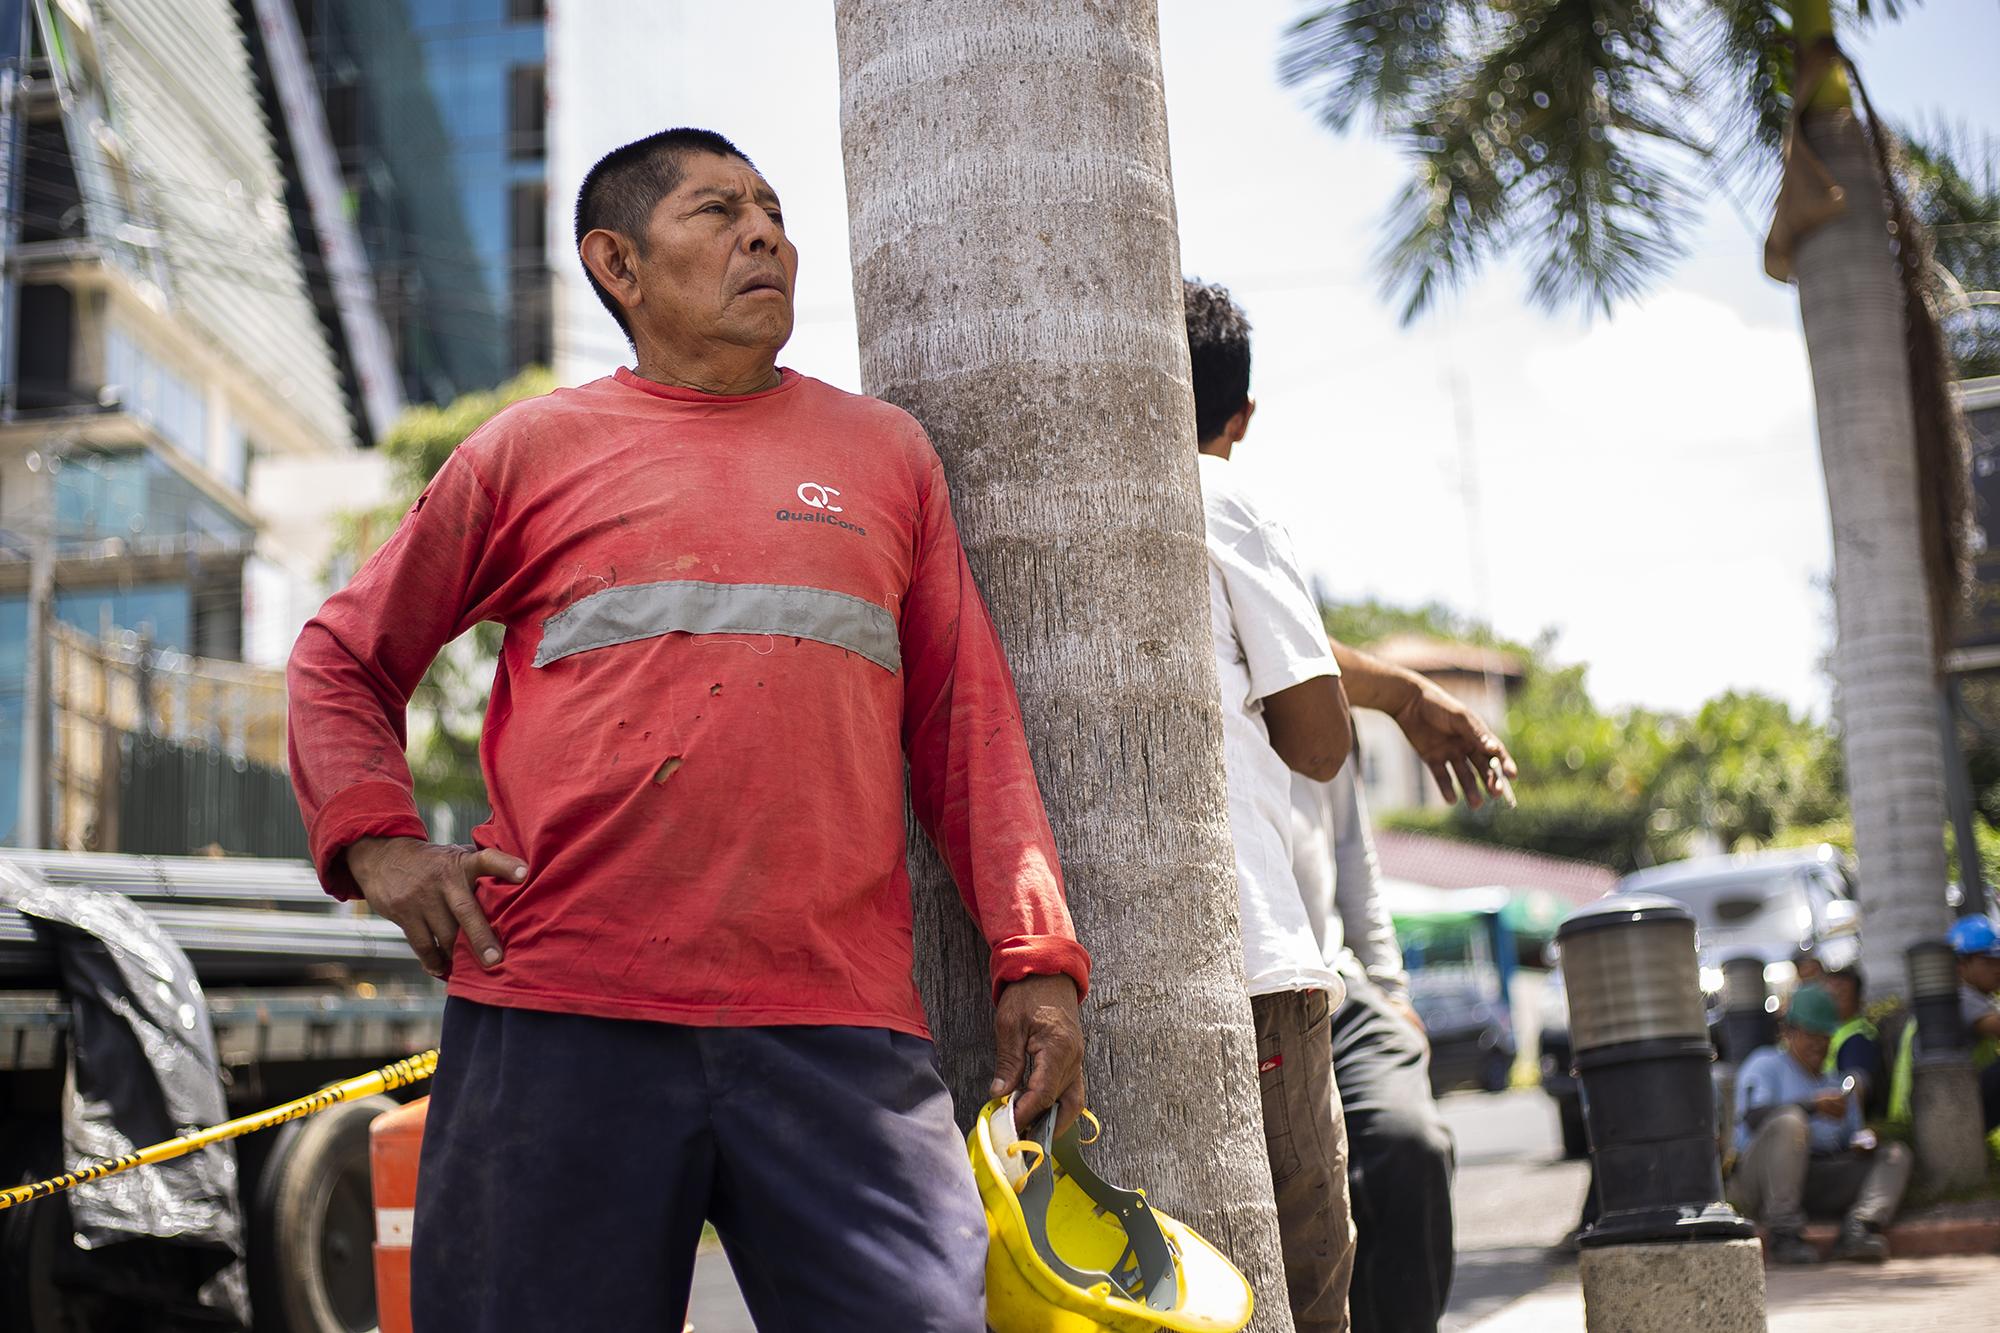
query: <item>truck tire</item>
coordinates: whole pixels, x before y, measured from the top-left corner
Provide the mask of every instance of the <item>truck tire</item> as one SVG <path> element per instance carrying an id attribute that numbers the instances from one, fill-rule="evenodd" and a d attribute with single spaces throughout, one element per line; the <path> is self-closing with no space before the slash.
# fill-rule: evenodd
<path id="1" fill-rule="evenodd" d="M 249 1222 L 253 1317 L 258 1333 L 373 1333 L 377 1326 L 373 1270 L 374 1217 L 369 1172 L 369 1126 L 376 1117 L 398 1105 L 392 1098 L 376 1096 L 340 1104 L 288 1126 L 262 1170 Z"/>
<path id="2" fill-rule="evenodd" d="M 57 1263 L 70 1243 L 70 1215 L 65 1197 L 56 1196 L 0 1214 L 0 1331 L 7 1333 L 77 1333 L 83 1327 L 69 1318 L 69 1302 L 56 1277 Z"/>

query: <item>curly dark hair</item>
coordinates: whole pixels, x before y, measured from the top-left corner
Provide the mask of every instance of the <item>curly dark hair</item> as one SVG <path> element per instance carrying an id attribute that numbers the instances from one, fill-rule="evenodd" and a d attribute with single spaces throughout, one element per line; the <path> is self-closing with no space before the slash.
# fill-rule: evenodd
<path id="1" fill-rule="evenodd" d="M 684 160 L 691 152 L 738 158 L 755 171 L 754 163 L 727 138 L 710 130 L 684 127 L 665 130 L 616 148 L 593 164 L 580 187 L 575 212 L 575 237 L 578 247 L 589 232 L 600 228 L 630 237 L 644 253 L 647 227 L 657 204 L 678 187 L 684 177 Z M 622 308 L 586 266 L 585 272 L 593 291 L 630 339 L 630 328 Z"/>
<path id="2" fill-rule="evenodd" d="M 1198 443 L 1205 444 L 1218 437 L 1229 420 L 1248 400 L 1251 368 L 1250 325 L 1242 309 L 1234 303 L 1226 288 L 1188 277 L 1184 282 L 1184 298 L 1195 402 Z"/>

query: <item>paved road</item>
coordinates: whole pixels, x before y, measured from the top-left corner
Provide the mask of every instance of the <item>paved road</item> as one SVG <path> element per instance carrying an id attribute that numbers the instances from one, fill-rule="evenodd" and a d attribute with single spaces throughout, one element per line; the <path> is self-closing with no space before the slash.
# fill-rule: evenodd
<path id="1" fill-rule="evenodd" d="M 689 1322 L 698 1333 L 756 1333 L 744 1305 L 726 1258 L 719 1246 L 710 1244 L 698 1255 L 689 1308 Z"/>
<path id="2" fill-rule="evenodd" d="M 1991 1313 L 2000 1302 L 2000 1265 L 1990 1256 L 1895 1260 L 1879 1266 L 1832 1264 L 1804 1269 L 1773 1268 L 1766 1271 L 1766 1306 L 1769 1333 L 1880 1333 L 1884 1330 L 1937 1330 L 1941 1333 L 1964 1333 L 1996 1327 Z M 1585 1308 L 1573 1268 L 1555 1281 L 1503 1309 L 1476 1326 L 1477 1333 L 1586 1333 Z"/>
<path id="3" fill-rule="evenodd" d="M 1574 1262 L 1552 1249 L 1576 1223 L 1589 1182 L 1586 1163 L 1561 1161 L 1559 1129 L 1553 1103 L 1537 1089 L 1492 1094 L 1471 1092 L 1448 1094 L 1440 1105 L 1458 1143 L 1458 1171 L 1454 1189 L 1457 1255 L 1452 1297 L 1442 1329 L 1462 1330 L 1549 1282 Z"/>

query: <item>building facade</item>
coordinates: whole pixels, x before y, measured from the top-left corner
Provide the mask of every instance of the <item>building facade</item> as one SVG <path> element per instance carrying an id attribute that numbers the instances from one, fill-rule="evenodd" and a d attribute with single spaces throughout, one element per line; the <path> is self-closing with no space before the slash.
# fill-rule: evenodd
<path id="1" fill-rule="evenodd" d="M 175 654 L 239 661 L 250 639 L 288 640 L 317 598 L 331 511 L 373 502 L 381 489 L 357 454 L 352 416 L 285 209 L 283 181 L 230 0 L 47 0 L 24 7 L 0 4 L 0 140 L 8 147 L 0 283 L 5 335 L 0 341 L 0 842 L 33 844 L 50 837 L 50 776 L 59 760 L 50 646 L 53 623 Z M 315 497 L 312 521 L 277 531 L 261 521 L 254 494 L 291 468 L 331 464 L 342 484 Z M 261 604 L 269 626 L 246 620 L 246 602 Z"/>
<path id="2" fill-rule="evenodd" d="M 547 229 L 546 18 L 543 0 L 275 0 L 290 6 L 344 192 L 339 208 L 358 231 L 405 400 L 442 404 L 465 392 L 490 388 L 524 367 L 549 364 L 553 353 Z M 300 158 L 298 140 L 322 127 L 300 125 L 273 106 L 287 165 Z M 272 0 L 238 0 L 247 29 L 258 34 L 257 13 Z M 265 65 L 278 55 L 267 37 L 257 44 Z M 301 223 L 302 235 L 312 230 L 310 200 Z"/>

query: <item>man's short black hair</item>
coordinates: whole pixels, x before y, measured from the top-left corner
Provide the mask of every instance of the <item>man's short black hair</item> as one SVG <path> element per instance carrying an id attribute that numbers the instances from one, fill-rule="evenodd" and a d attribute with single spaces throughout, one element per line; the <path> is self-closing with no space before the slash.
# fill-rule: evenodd
<path id="1" fill-rule="evenodd" d="M 598 160 L 585 177 L 578 194 L 575 213 L 575 240 L 578 248 L 589 231 L 602 229 L 629 236 L 644 253 L 647 225 L 659 201 L 676 189 L 684 177 L 686 156 L 697 152 L 737 158 L 755 170 L 754 163 L 726 137 L 707 129 L 681 127 L 661 131 L 615 149 Z M 585 266 L 586 276 L 601 302 L 630 338 L 630 329 L 621 305 Z"/>
<path id="2" fill-rule="evenodd" d="M 1184 296 L 1196 413 L 1197 441 L 1204 444 L 1218 437 L 1227 423 L 1248 401 L 1251 362 L 1249 321 L 1224 287 L 1191 278 L 1184 280 Z"/>

